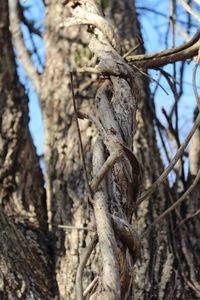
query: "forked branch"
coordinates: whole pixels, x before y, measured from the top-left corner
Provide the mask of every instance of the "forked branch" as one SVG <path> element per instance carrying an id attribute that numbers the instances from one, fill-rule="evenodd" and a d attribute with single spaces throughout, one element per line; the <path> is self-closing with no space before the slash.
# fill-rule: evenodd
<path id="1" fill-rule="evenodd" d="M 196 33 L 192 38 L 191 40 L 184 44 L 174 48 L 150 54 L 144 54 L 140 55 L 128 56 L 126 59 L 130 62 L 139 67 L 148 68 L 155 68 L 160 67 L 167 64 L 176 62 L 177 61 L 182 61 L 195 56 L 199 53 L 198 52 L 200 44 L 199 40 L 200 38 L 200 27 L 199 27 Z"/>

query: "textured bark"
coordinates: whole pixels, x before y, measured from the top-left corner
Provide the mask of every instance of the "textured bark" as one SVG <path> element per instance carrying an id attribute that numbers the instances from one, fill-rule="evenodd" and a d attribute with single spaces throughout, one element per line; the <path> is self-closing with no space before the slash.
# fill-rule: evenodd
<path id="1" fill-rule="evenodd" d="M 115 43 L 115 35 L 112 30 L 107 33 L 108 40 L 103 51 L 98 53 L 101 45 L 97 37 L 99 33 L 96 28 L 89 27 L 89 34 L 86 26 L 67 28 L 59 26 L 69 15 L 68 9 L 56 1 L 46 0 L 45 38 L 46 44 L 46 66 L 40 82 L 41 100 L 45 129 L 45 174 L 47 199 L 45 199 L 42 176 L 27 125 L 27 100 L 23 90 L 17 79 L 8 29 L 7 6 L 6 2 L 1 1 L 1 18 L 3 25 L 0 32 L 1 54 L 5 59 L 0 61 L 1 103 L 0 101 L 1 129 L 0 152 L 3 166 L 0 170 L 0 185 L 1 205 L 0 218 L 1 234 L 0 238 L 1 258 L 1 295 L 3 299 L 53 299 L 55 295 L 55 273 L 59 294 L 58 299 L 75 299 L 75 280 L 77 268 L 82 254 L 91 238 L 96 228 L 88 225 L 93 223 L 92 207 L 88 200 L 83 168 L 78 148 L 78 137 L 73 112 L 69 68 L 75 69 L 87 65 L 91 66 L 100 61 L 99 68 L 109 74 L 108 79 L 102 78 L 97 79 L 97 75 L 75 74 L 75 88 L 78 110 L 85 113 L 90 113 L 99 118 L 107 134 L 107 139 L 97 138 L 97 128 L 87 119 L 79 120 L 88 171 L 90 179 L 98 172 L 104 161 L 114 149 L 112 141 L 115 137 L 116 144 L 128 156 L 117 162 L 95 194 L 93 207 L 99 236 L 100 254 L 98 246 L 92 253 L 85 269 L 83 289 L 93 280 L 94 285 L 89 294 L 90 299 L 197 299 L 200 289 L 197 274 L 199 268 L 198 251 L 199 219 L 191 219 L 181 224 L 181 220 L 197 210 L 199 198 L 199 184 L 190 196 L 190 202 L 175 211 L 151 230 L 148 236 L 143 236 L 143 232 L 156 217 L 177 200 L 179 194 L 176 187 L 170 188 L 167 180 L 152 197 L 141 204 L 132 217 L 133 229 L 129 223 L 138 191 L 135 187 L 139 177 L 137 172 L 132 174 L 130 187 L 127 183 L 128 170 L 136 169 L 135 156 L 140 161 L 143 177 L 142 192 L 150 187 L 163 170 L 154 128 L 154 106 L 146 80 L 138 72 L 131 77 L 132 85 L 130 85 L 130 68 L 119 56 L 139 43 L 137 37 L 141 35 L 133 0 L 120 1 L 114 0 L 106 1 L 105 13 L 109 18 L 119 36 L 119 43 Z M 190 180 L 195 176 L 199 167 L 199 130 L 193 138 L 193 142 L 190 152 Z M 141 238 L 141 256 L 132 269 L 134 261 L 131 261 L 128 252 L 135 254 L 137 248 L 131 249 L 139 234 Z M 49 228 L 51 232 L 51 263 L 49 257 L 46 200 L 47 201 Z M 99 57 L 99 61 L 92 57 L 87 45 Z M 116 283 L 120 277 L 120 292 Z M 136 101 L 139 108 L 135 117 Z M 122 234 L 124 226 L 127 230 L 126 235 Z M 140 47 L 137 53 L 141 53 L 145 50 Z M 115 69 L 118 60 L 120 69 Z M 109 42 L 116 50 L 109 48 Z M 105 59 L 105 49 L 109 50 Z M 7 252 L 12 246 L 14 251 Z M 134 157 L 127 146 L 134 152 Z M 109 275 L 111 265 L 113 272 Z"/>
<path id="2" fill-rule="evenodd" d="M 72 98 L 69 71 L 69 67 L 73 69 L 85 65 L 90 58 L 90 53 L 87 47 L 87 41 L 86 28 L 82 28 L 76 27 L 71 30 L 59 27 L 68 14 L 67 9 L 63 9 L 62 5 L 53 0 L 46 3 L 46 17 L 45 21 L 46 31 L 45 35 L 46 47 L 46 67 L 42 82 L 42 93 L 41 100 L 43 113 L 45 132 L 45 154 L 47 201 L 50 220 L 54 237 L 53 243 L 55 259 L 55 267 L 61 299 L 74 299 L 74 292 L 76 271 L 80 256 L 81 251 L 85 248 L 87 234 L 87 230 L 71 229 L 66 230 L 58 227 L 60 225 L 70 225 L 78 228 L 87 227 L 89 214 L 89 205 L 86 195 L 85 182 L 82 163 L 80 157 L 78 142 L 78 137 L 73 112 Z M 91 84 L 96 78 L 96 76 L 77 74 L 75 76 L 75 88 L 78 110 L 87 113 L 92 111 L 95 115 L 93 93 L 93 86 L 91 89 Z M 89 175 L 91 172 L 91 148 L 94 141 L 95 129 L 88 120 L 80 120 L 80 127 Z M 92 279 L 93 275 L 88 269 L 88 282 Z"/>
<path id="3" fill-rule="evenodd" d="M 83 28 L 58 29 L 66 10 L 62 10 L 59 5 L 52 2 L 49 7 L 46 20 L 47 28 L 46 36 L 47 48 L 47 66 L 51 65 L 51 70 L 46 69 L 45 84 L 49 82 L 50 93 L 44 94 L 45 101 L 49 105 L 44 110 L 44 114 L 46 133 L 46 153 L 47 177 L 49 200 L 52 206 L 52 222 L 58 224 L 71 224 L 78 227 L 83 226 L 87 216 L 87 210 L 84 210 L 84 185 L 80 178 L 81 165 L 77 153 L 77 142 L 75 126 L 69 117 L 72 112 L 70 97 L 69 79 L 64 77 L 63 65 L 67 63 L 77 67 L 73 58 L 79 43 L 78 36 L 83 39 L 82 32 Z M 135 280 L 128 298 L 141 299 L 166 299 L 170 297 L 174 299 L 188 299 L 194 296 L 184 281 L 189 273 L 184 243 L 188 241 L 188 232 L 175 231 L 180 210 L 176 212 L 152 230 L 148 237 L 142 239 L 142 249 L 141 259 L 134 268 L 133 276 Z M 138 74 L 134 77 L 140 90 L 137 98 L 139 109 L 137 113 L 137 127 L 134 139 L 134 152 L 142 164 L 143 176 L 143 190 L 148 189 L 163 170 L 153 125 L 153 114 L 154 108 L 146 80 Z M 57 247 L 57 277 L 60 288 L 60 292 L 63 297 L 74 299 L 73 289 L 75 274 L 81 250 L 86 245 L 82 242 L 84 234 L 79 231 L 65 233 L 56 229 L 55 233 L 62 243 Z M 109 1 L 108 6 L 105 10 L 120 36 L 121 46 L 123 52 L 138 43 L 138 38 L 140 31 L 135 8 L 132 1 Z M 166 181 L 153 196 L 152 200 L 142 203 L 133 219 L 133 222 L 137 232 L 141 234 L 153 220 L 156 216 L 160 214 L 177 199 L 178 195 L 176 191 L 170 190 Z M 91 157 L 91 146 L 93 142 L 89 144 L 87 138 L 88 122 L 85 120 L 85 126 L 82 130 L 84 145 L 87 151 L 87 159 Z M 94 259 L 91 268 L 87 269 L 90 275 L 86 277 L 88 282 L 97 271 Z M 82 99 L 82 109 L 93 112 L 94 108 L 90 106 L 88 100 Z M 68 124 L 65 118 L 59 117 L 67 109 Z M 66 152 L 58 154 L 64 142 Z M 65 244 L 63 252 L 59 250 L 61 244 Z M 131 138 L 127 142 L 131 148 Z M 77 76 L 77 85 L 81 85 Z M 144 50 L 140 48 L 138 52 L 140 53 Z M 65 189 L 62 185 L 67 182 Z M 88 42 L 87 37 L 83 41 Z M 183 266 L 179 263 L 183 260 Z M 49 113 L 52 108 L 53 114 Z M 178 235 L 182 238 L 177 240 Z M 187 270 L 186 275 L 183 270 Z M 49 103 L 53 103 L 52 107 Z"/>
<path id="4" fill-rule="evenodd" d="M 52 299 L 54 291 L 54 282 L 53 275 L 48 254 L 48 244 L 45 235 L 47 232 L 47 213 L 46 209 L 44 184 L 36 153 L 28 127 L 28 116 L 27 97 L 23 88 L 17 79 L 16 68 L 9 29 L 8 16 L 8 5 L 6 1 L 1 1 L 0 17 L 1 21 L 0 40 L 0 89 L 1 93 L 0 108 L 0 158 L 1 162 L 0 173 L 0 250 L 1 280 L 0 291 L 1 299 Z"/>

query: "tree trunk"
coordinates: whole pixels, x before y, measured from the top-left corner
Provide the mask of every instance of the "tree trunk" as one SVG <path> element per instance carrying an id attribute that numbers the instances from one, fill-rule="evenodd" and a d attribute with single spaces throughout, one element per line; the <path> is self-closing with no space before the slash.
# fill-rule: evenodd
<path id="1" fill-rule="evenodd" d="M 93 249 L 84 271 L 83 290 L 93 281 L 93 288 L 89 291 L 86 299 L 196 299 L 200 293 L 197 271 L 199 266 L 198 257 L 198 243 L 199 219 L 191 219 L 181 224 L 181 219 L 190 216 L 198 208 L 199 184 L 190 196 L 189 202 L 169 215 L 145 235 L 145 231 L 156 217 L 178 199 L 179 195 L 176 187 L 170 188 L 167 179 L 150 198 L 146 200 L 135 210 L 141 172 L 142 180 L 141 193 L 150 188 L 163 170 L 154 127 L 154 106 L 146 78 L 136 71 L 132 74 L 128 66 L 119 56 L 136 45 L 141 34 L 134 3 L 130 0 L 118 1 L 114 0 L 104 1 L 104 14 L 108 17 L 116 32 L 109 32 L 105 44 L 107 52 L 101 49 L 101 34 L 95 26 L 78 26 L 67 28 L 61 24 L 86 1 L 74 1 L 71 10 L 57 2 L 52 0 L 46 0 L 45 36 L 46 48 L 46 66 L 40 82 L 40 97 L 45 129 L 45 177 L 46 197 L 41 173 L 27 125 L 27 100 L 22 87 L 17 80 L 10 36 L 8 29 L 8 6 L 2 0 L 0 14 L 5 25 L 1 31 L 0 42 L 4 47 L 0 47 L 5 60 L 0 61 L 2 94 L 1 109 L 1 156 L 3 161 L 1 170 L 1 242 L 3 271 L 1 292 L 3 299 L 54 299 L 58 285 L 58 299 L 78 299 L 75 293 L 77 268 L 83 260 L 85 249 Z M 101 122 L 100 129 L 90 117 L 79 120 L 85 158 L 90 182 L 94 179 L 107 158 L 119 150 L 117 160 L 114 167 L 93 194 L 93 200 L 88 192 L 83 164 L 79 150 L 79 142 L 72 98 L 72 90 L 69 69 L 74 72 L 75 96 L 79 113 L 90 114 Z M 190 180 L 197 174 L 199 162 L 198 131 L 193 138 L 190 159 Z M 107 68 L 106 77 L 74 71 L 86 65 L 93 68 L 99 63 L 99 68 Z M 14 251 L 8 257 L 7 252 L 13 243 L 19 258 L 16 262 Z M 103 18 L 101 10 L 95 5 L 95 13 Z M 131 239 L 132 253 L 127 241 L 131 235 Z M 117 57 L 119 63 L 110 67 Z M 143 53 L 144 49 L 140 47 L 137 53 Z M 50 234 L 47 229 L 47 213 L 49 225 Z M 95 234 L 96 230 L 98 234 L 98 247 Z M 138 246 L 141 252 L 138 260 Z M 92 2 L 88 0 L 88 8 Z M 12 270 L 17 270 L 13 276 Z M 116 65 L 118 69 L 113 73 Z M 106 54 L 109 58 L 106 62 Z"/>
<path id="2" fill-rule="evenodd" d="M 7 1 L 1 1 L 0 17 L 2 26 L 0 32 L 0 82 L 1 90 L 0 113 L 0 126 L 1 130 L 0 141 L 0 155 L 1 159 L 0 180 L 0 252 L 1 276 L 0 295 L 1 299 L 53 299 L 55 292 L 54 272 L 50 263 L 49 255 L 47 231 L 47 215 L 44 184 L 36 153 L 28 127 L 28 100 L 23 87 L 19 82 L 16 72 L 16 66 L 11 42 L 11 38 L 9 30 L 8 11 L 8 6 Z"/>

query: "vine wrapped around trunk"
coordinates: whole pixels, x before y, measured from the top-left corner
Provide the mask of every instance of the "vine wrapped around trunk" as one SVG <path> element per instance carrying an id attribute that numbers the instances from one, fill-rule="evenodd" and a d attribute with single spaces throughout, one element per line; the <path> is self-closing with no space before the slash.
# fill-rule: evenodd
<path id="1" fill-rule="evenodd" d="M 139 239 L 136 233 L 130 224 L 131 217 L 133 212 L 134 202 L 136 200 L 140 178 L 140 167 L 136 158 L 132 152 L 133 138 L 136 127 L 135 117 L 137 107 L 136 103 L 138 95 L 138 90 L 136 82 L 134 78 L 135 75 L 132 69 L 120 55 L 120 43 L 119 38 L 109 22 L 105 19 L 101 10 L 95 1 L 88 1 L 82 0 L 70 2 L 73 17 L 66 20 L 63 25 L 67 26 L 87 24 L 91 35 L 89 46 L 90 49 L 97 58 L 99 63 L 91 70 L 103 77 L 101 86 L 98 88 L 95 99 L 98 110 L 99 117 L 99 121 L 93 118 L 99 132 L 93 154 L 93 171 L 94 181 L 98 176 L 101 169 L 107 167 L 108 151 L 111 158 L 112 154 L 117 152 L 115 163 L 113 169 L 108 166 L 106 179 L 104 176 L 96 191 L 94 191 L 92 202 L 103 265 L 102 276 L 96 289 L 91 299 L 127 299 L 132 281 L 131 276 L 126 276 L 131 273 L 132 267 L 138 256 L 139 250 Z M 77 299 L 82 299 L 82 295 L 77 292 Z"/>

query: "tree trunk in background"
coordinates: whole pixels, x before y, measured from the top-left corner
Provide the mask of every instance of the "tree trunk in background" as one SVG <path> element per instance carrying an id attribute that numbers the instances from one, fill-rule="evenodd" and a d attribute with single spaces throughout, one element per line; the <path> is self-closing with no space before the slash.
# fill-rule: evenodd
<path id="1" fill-rule="evenodd" d="M 68 10 L 61 5 L 60 1 L 46 0 L 45 36 L 46 48 L 46 66 L 41 81 L 41 101 L 45 130 L 45 164 L 46 196 L 44 189 L 43 179 L 28 128 L 27 98 L 17 78 L 10 34 L 8 30 L 8 9 L 6 1 L 1 1 L 0 17 L 2 24 L 0 32 L 0 57 L 4 58 L 0 63 L 1 100 L 0 105 L 1 127 L 0 150 L 1 159 L 0 180 L 1 209 L 0 214 L 0 222 L 1 276 L 0 295 L 2 299 L 68 299 L 75 300 L 75 277 L 81 254 L 92 237 L 89 231 L 79 229 L 88 226 L 92 218 L 91 208 L 87 201 L 84 174 L 78 146 L 78 137 L 74 118 L 69 73 L 69 66 L 74 69 L 90 64 L 92 57 L 88 49 L 89 35 L 86 27 L 72 27 L 68 29 L 59 26 L 68 15 Z M 171 214 L 152 229 L 148 236 L 143 237 L 142 234 L 149 224 L 179 197 L 177 190 L 170 188 L 167 180 L 149 200 L 142 203 L 133 217 L 133 223 L 136 230 L 141 237 L 141 256 L 133 270 L 133 282 L 128 299 L 140 300 L 161 299 L 196 299 L 200 293 L 200 288 L 196 272 L 199 268 L 198 246 L 199 219 L 193 219 L 180 225 L 182 218 L 194 213 L 198 206 L 199 194 L 198 185 L 190 197 L 191 201 Z M 153 115 L 154 107 L 147 81 L 140 74 L 136 74 L 135 79 L 140 88 L 139 93 L 137 117 L 137 128 L 132 149 L 142 165 L 143 175 L 143 184 L 142 191 L 149 188 L 162 171 L 163 167 L 156 141 Z M 105 13 L 118 31 L 124 51 L 136 45 L 141 34 L 133 1 L 129 0 L 120 1 L 110 0 L 106 2 Z M 101 81 L 93 74 L 80 74 L 75 75 L 75 88 L 78 110 L 98 116 L 94 102 L 95 92 Z M 88 171 L 91 175 L 91 164 L 93 148 L 97 134 L 95 127 L 87 120 L 79 120 Z M 88 262 L 84 278 L 84 289 L 101 272 L 101 258 L 97 248 Z M 197 132 L 193 139 L 190 158 L 190 177 L 195 176 L 199 167 L 199 137 Z M 47 210 L 48 215 L 50 235 L 47 229 Z M 56 297 L 56 283 L 60 296 Z M 62 228 L 63 225 L 73 226 L 70 228 Z"/>
<path id="2" fill-rule="evenodd" d="M 8 12 L 8 6 L 7 1 L 1 1 L 0 18 L 1 22 L 0 37 L 0 87 L 1 92 L 0 107 L 0 157 L 1 161 L 0 178 L 0 263 L 1 267 L 0 278 L 0 299 L 53 299 L 55 292 L 55 284 L 52 267 L 48 256 L 47 221 L 47 215 L 44 184 L 36 153 L 28 127 L 28 100 L 23 87 L 19 82 L 16 72 L 16 67 L 9 29 Z"/>
<path id="3" fill-rule="evenodd" d="M 70 225 L 76 227 L 87 227 L 89 220 L 89 208 L 86 199 L 86 195 L 85 182 L 82 163 L 80 157 L 77 131 L 75 121 L 73 115 L 73 110 L 71 88 L 69 76 L 69 67 L 74 68 L 80 67 L 88 63 L 91 55 L 88 49 L 88 38 L 86 34 L 86 27 L 83 29 L 78 27 L 68 30 L 60 28 L 60 25 L 66 17 L 68 12 L 60 3 L 52 0 L 46 4 L 46 17 L 45 21 L 46 31 L 45 35 L 46 49 L 46 67 L 42 83 L 42 99 L 41 97 L 45 131 L 45 154 L 47 199 L 49 215 L 50 225 L 54 234 L 54 239 L 53 243 L 55 259 L 55 268 L 61 299 L 74 299 L 74 290 L 76 271 L 80 258 L 80 254 L 86 244 L 87 238 L 87 231 L 72 229 L 64 229 L 58 227 L 61 225 Z M 94 100 L 94 93 L 96 76 L 77 74 L 75 78 L 75 87 L 78 110 L 88 113 L 92 111 L 95 115 Z M 95 129 L 88 120 L 81 120 L 80 127 L 88 170 L 91 170 L 92 146 L 94 142 L 95 133 Z M 87 281 L 89 283 L 93 276 L 89 269 Z"/>

